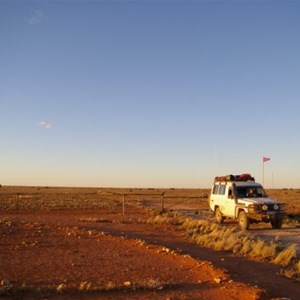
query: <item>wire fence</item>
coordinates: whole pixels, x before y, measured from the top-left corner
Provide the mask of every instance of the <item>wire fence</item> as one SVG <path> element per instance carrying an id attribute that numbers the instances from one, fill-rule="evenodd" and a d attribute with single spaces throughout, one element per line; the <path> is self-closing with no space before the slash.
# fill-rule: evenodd
<path id="1" fill-rule="evenodd" d="M 107 189 L 103 188 L 99 189 L 91 188 L 74 189 L 70 188 L 35 188 L 34 187 L 15 191 L 0 188 L 0 209 L 90 209 L 94 209 L 106 207 L 116 208 L 122 206 L 122 215 L 125 215 L 127 206 L 137 203 L 146 206 L 154 207 L 163 212 L 189 206 L 195 209 L 207 209 L 207 205 L 208 189 L 194 189 Z"/>

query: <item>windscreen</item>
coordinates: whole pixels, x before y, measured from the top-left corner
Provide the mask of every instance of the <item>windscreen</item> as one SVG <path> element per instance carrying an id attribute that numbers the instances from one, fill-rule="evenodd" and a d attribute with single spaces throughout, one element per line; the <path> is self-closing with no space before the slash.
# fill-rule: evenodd
<path id="1" fill-rule="evenodd" d="M 266 194 L 264 190 L 261 186 L 238 186 L 240 187 L 236 187 L 237 196 L 240 198 L 249 198 L 262 197 L 266 197 Z"/>

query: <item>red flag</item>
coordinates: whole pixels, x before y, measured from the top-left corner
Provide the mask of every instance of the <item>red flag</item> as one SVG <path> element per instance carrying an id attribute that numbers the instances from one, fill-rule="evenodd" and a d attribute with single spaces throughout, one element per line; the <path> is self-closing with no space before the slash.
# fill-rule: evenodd
<path id="1" fill-rule="evenodd" d="M 271 159 L 267 157 L 263 157 L 263 163 L 264 163 L 270 160 Z"/>

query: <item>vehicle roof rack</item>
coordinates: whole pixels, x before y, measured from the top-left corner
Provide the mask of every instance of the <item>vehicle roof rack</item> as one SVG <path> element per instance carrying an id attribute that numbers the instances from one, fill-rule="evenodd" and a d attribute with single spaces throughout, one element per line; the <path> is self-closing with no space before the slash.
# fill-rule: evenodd
<path id="1" fill-rule="evenodd" d="M 218 181 L 253 181 L 253 182 L 255 181 L 254 177 L 247 173 L 243 173 L 245 174 L 236 175 L 232 175 L 232 174 L 224 176 L 219 176 L 215 177 L 215 182 Z"/>

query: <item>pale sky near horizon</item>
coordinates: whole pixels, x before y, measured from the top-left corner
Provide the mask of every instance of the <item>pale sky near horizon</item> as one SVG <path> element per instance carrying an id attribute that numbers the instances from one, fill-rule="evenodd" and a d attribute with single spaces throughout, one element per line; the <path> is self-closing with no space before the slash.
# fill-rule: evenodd
<path id="1" fill-rule="evenodd" d="M 251 173 L 258 181 L 262 181 L 262 156 L 271 157 L 265 164 L 265 188 L 300 188 L 300 1 L 196 1 L 146 1 L 79 1 L 16 1 L 0 0 L 0 124 L 1 128 L 0 157 L 0 185 L 11 185 L 126 187 L 205 188 L 210 187 L 214 177 L 229 174 Z"/>

